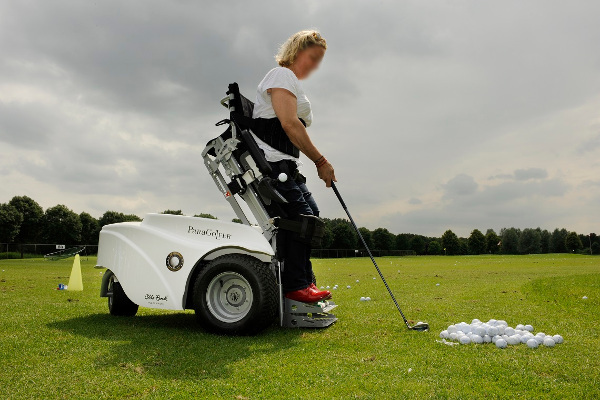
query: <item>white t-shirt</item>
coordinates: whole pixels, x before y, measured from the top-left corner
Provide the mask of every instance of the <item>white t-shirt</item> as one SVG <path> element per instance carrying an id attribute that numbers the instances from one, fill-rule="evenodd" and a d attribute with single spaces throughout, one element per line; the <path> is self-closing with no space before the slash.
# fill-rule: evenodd
<path id="1" fill-rule="evenodd" d="M 297 115 L 305 122 L 307 127 L 311 125 L 312 121 L 312 113 L 310 103 L 300 84 L 300 82 L 294 73 L 289 68 L 283 67 L 275 67 L 267 73 L 258 86 L 253 113 L 253 118 L 275 118 L 276 114 L 272 105 L 271 96 L 266 90 L 276 88 L 283 88 L 291 92 L 297 98 Z M 277 162 L 286 159 L 292 160 L 301 165 L 300 161 L 296 158 L 292 156 L 275 149 L 260 139 L 253 133 L 254 138 L 259 146 L 265 154 L 267 161 L 272 162 Z"/>

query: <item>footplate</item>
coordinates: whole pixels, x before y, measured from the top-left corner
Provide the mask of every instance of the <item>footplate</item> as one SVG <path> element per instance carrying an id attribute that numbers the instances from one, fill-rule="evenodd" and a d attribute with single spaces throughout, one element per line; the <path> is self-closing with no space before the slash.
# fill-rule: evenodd
<path id="1" fill-rule="evenodd" d="M 338 306 L 332 301 L 324 301 L 312 304 L 299 302 L 285 298 L 282 322 L 282 326 L 292 328 L 296 327 L 301 328 L 325 328 L 337 321 L 337 317 L 329 312 Z"/>

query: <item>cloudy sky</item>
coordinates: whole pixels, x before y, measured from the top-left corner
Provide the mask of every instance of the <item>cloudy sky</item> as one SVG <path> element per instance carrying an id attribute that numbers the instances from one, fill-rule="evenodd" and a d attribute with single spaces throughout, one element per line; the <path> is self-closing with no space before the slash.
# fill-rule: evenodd
<path id="1" fill-rule="evenodd" d="M 298 29 L 319 28 L 330 45 L 320 70 L 303 84 L 315 111 L 309 134 L 335 167 L 340 189 L 359 224 L 372 228 L 386 226 L 394 233 L 409 232 L 440 236 L 448 227 L 465 236 L 474 228 L 529 227 L 563 227 L 580 232 L 600 231 L 598 210 L 600 203 L 600 2 L 593 1 L 362 1 L 256 1 L 244 2 L 184 1 L 0 1 L 0 203 L 16 195 L 30 195 L 45 208 L 59 204 L 100 217 L 108 209 L 139 214 L 181 208 L 187 215 L 206 211 L 230 220 L 234 215 L 208 176 L 200 156 L 205 143 L 222 132 L 214 123 L 227 115 L 218 102 L 229 83 L 237 80 L 246 96 L 254 98 L 256 85 L 275 63 L 273 56 L 279 44 Z M 310 162 L 303 169 L 325 217 L 344 216 L 333 194 L 319 181 Z"/>

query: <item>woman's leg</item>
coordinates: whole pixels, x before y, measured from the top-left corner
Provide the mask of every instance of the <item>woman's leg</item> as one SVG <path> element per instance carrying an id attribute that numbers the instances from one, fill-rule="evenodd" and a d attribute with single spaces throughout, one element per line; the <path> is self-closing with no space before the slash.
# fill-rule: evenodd
<path id="1" fill-rule="evenodd" d="M 285 293 L 303 289 L 309 286 L 311 282 L 311 275 L 307 277 L 307 263 L 309 263 L 310 251 L 310 245 L 303 240 L 298 233 L 280 230 L 276 239 L 282 242 L 279 247 L 283 254 L 283 268 L 282 279 L 283 289 Z M 306 200 L 303 191 L 295 180 L 290 178 L 285 182 L 278 182 L 277 189 L 282 196 L 289 202 L 285 204 L 281 204 L 281 208 L 285 211 L 287 219 L 294 219 L 301 215 L 313 215 L 313 210 Z M 290 167 L 286 161 L 275 163 L 270 163 L 273 170 L 273 176 L 276 177 L 282 172 L 287 173 L 289 177 L 293 171 L 289 171 Z"/>
<path id="2" fill-rule="evenodd" d="M 298 182 L 298 185 L 303 194 L 304 199 L 311 209 L 314 216 L 319 217 L 319 210 L 317 205 L 311 193 L 304 182 Z M 312 283 L 313 272 L 311 260 L 310 261 L 312 247 L 309 245 L 307 245 L 305 259 L 306 257 L 305 271 L 305 275 L 308 282 Z"/>

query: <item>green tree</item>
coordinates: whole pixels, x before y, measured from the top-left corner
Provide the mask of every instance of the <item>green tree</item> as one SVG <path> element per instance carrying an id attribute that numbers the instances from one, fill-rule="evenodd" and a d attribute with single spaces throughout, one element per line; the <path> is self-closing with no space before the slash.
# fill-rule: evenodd
<path id="1" fill-rule="evenodd" d="M 240 224 L 243 224 L 242 220 L 238 218 L 234 218 L 233 217 L 232 222 Z"/>
<path id="2" fill-rule="evenodd" d="M 593 242 L 591 247 L 591 251 L 593 255 L 600 255 L 600 243 L 598 242 Z"/>
<path id="3" fill-rule="evenodd" d="M 332 230 L 329 226 L 325 225 L 324 232 L 321 244 L 321 248 L 326 249 L 332 248 L 334 238 Z"/>
<path id="4" fill-rule="evenodd" d="M 498 253 L 498 252 L 500 248 L 499 244 L 500 242 L 500 238 L 493 229 L 488 229 L 486 232 L 485 238 L 486 242 L 486 249 L 487 253 L 495 254 Z"/>
<path id="5" fill-rule="evenodd" d="M 40 224 L 44 214 L 42 207 L 34 200 L 27 196 L 15 196 L 10 200 L 9 204 L 22 214 L 23 218 L 19 232 L 16 237 L 15 241 L 22 244 L 29 243 L 35 243 L 39 240 Z"/>
<path id="6" fill-rule="evenodd" d="M 55 243 L 71 245 L 72 244 L 80 243 L 81 238 L 82 224 L 79 215 L 68 208 L 64 205 L 57 205 L 46 210 L 43 220 L 43 229 L 45 241 L 49 243 Z"/>
<path id="7" fill-rule="evenodd" d="M 213 214 L 205 213 L 202 213 L 194 215 L 194 217 L 204 218 L 217 220 L 218 218 L 212 215 Z"/>
<path id="8" fill-rule="evenodd" d="M 398 250 L 410 250 L 411 248 L 411 240 L 414 235 L 405 233 L 401 233 L 401 234 L 396 235 L 395 242 L 395 249 Z"/>
<path id="9" fill-rule="evenodd" d="M 579 237 L 576 232 L 569 232 L 566 237 L 565 240 L 565 248 L 570 252 L 574 252 L 579 250 L 583 248 L 583 245 L 580 238 Z"/>
<path id="10" fill-rule="evenodd" d="M 141 222 L 142 220 L 143 219 L 134 214 L 126 214 L 124 215 L 125 221 L 123 222 Z"/>
<path id="11" fill-rule="evenodd" d="M 468 246 L 470 254 L 482 254 L 486 252 L 486 238 L 480 230 L 474 229 L 468 239 Z"/>
<path id="12" fill-rule="evenodd" d="M 182 212 L 182 210 L 171 210 L 170 209 L 163 211 L 162 214 L 179 215 L 185 215 Z"/>
<path id="13" fill-rule="evenodd" d="M 429 243 L 427 253 L 430 255 L 438 255 L 443 254 L 443 249 L 441 244 L 437 240 L 433 240 Z"/>
<path id="14" fill-rule="evenodd" d="M 414 235 L 410 242 L 411 251 L 412 250 L 418 255 L 424 255 L 426 251 L 427 245 L 425 237 L 421 235 Z"/>
<path id="15" fill-rule="evenodd" d="M 357 239 L 356 234 L 350 223 L 346 222 L 347 223 L 339 223 L 335 225 L 332 231 L 333 235 L 333 239 L 332 248 L 341 249 L 353 249 L 356 247 Z"/>
<path id="16" fill-rule="evenodd" d="M 461 255 L 465 255 L 469 254 L 469 252 L 468 239 L 466 238 L 459 237 L 460 249 L 459 253 L 457 253 Z"/>
<path id="17" fill-rule="evenodd" d="M 143 220 L 136 215 L 132 214 L 123 214 L 122 212 L 110 211 L 106 211 L 103 215 L 99 220 L 100 227 L 110 224 L 125 222 L 138 222 Z"/>
<path id="18" fill-rule="evenodd" d="M 98 220 L 89 214 L 89 213 L 83 212 L 78 215 L 82 225 L 81 234 L 81 244 L 97 245 L 99 240 L 99 236 L 100 226 Z"/>
<path id="19" fill-rule="evenodd" d="M 441 238 L 442 242 L 442 245 L 445 250 L 445 254 L 450 255 L 456 255 L 460 254 L 461 247 L 460 242 L 456 234 L 452 230 L 448 230 L 444 232 Z"/>
<path id="20" fill-rule="evenodd" d="M 372 236 L 373 248 L 380 250 L 390 250 L 393 248 L 394 240 L 394 235 L 390 233 L 387 229 L 383 228 L 378 228 L 373 231 Z"/>
<path id="21" fill-rule="evenodd" d="M 17 208 L 8 203 L 0 204 L 0 242 L 4 243 L 8 243 L 12 242 L 17 236 L 19 232 L 21 225 L 23 221 L 23 216 L 17 209 Z"/>
<path id="22" fill-rule="evenodd" d="M 359 230 L 368 247 L 373 249 L 372 233 L 368 228 L 364 227 L 360 227 Z M 358 246 L 362 248 L 362 243 L 358 243 Z"/>
<path id="23" fill-rule="evenodd" d="M 541 241 L 541 234 L 537 229 L 525 228 L 521 233 L 519 237 L 518 246 L 518 252 L 521 254 L 537 254 L 541 253 L 542 248 Z"/>
<path id="24" fill-rule="evenodd" d="M 501 241 L 501 250 L 503 254 L 518 254 L 518 250 L 519 232 L 516 228 L 513 227 L 509 228 L 503 228 L 500 233 Z"/>
<path id="25" fill-rule="evenodd" d="M 545 230 L 541 230 L 540 234 L 541 246 L 541 253 L 545 254 L 550 252 L 550 248 L 551 234 L 548 230 L 544 229 Z"/>
<path id="26" fill-rule="evenodd" d="M 567 252 L 566 243 L 566 238 L 569 232 L 565 229 L 560 229 L 556 228 L 552 233 L 550 241 L 550 252 L 555 253 L 563 253 Z"/>

